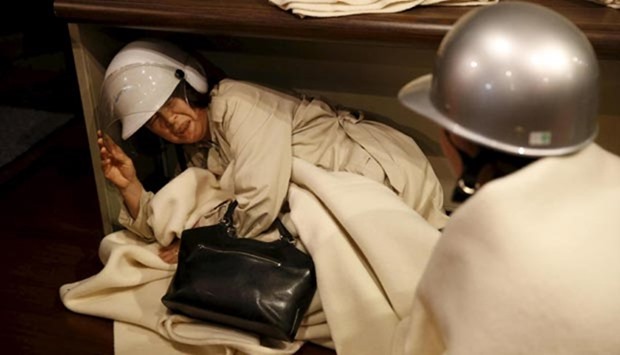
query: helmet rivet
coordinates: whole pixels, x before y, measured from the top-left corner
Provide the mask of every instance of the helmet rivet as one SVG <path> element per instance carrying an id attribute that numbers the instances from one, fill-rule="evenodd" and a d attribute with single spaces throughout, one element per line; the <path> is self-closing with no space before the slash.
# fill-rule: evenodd
<path id="1" fill-rule="evenodd" d="M 179 79 L 184 79 L 185 75 L 184 71 L 180 69 L 176 69 L 175 73 L 175 77 Z"/>

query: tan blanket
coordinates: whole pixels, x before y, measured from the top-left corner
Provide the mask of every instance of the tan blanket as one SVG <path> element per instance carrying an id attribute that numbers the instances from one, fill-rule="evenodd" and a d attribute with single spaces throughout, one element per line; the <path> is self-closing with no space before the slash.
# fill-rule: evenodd
<path id="1" fill-rule="evenodd" d="M 87 279 L 62 286 L 60 292 L 63 303 L 72 311 L 115 320 L 115 349 L 117 354 L 135 354 L 137 349 L 149 348 L 151 354 L 230 354 L 235 353 L 260 354 L 291 354 L 297 351 L 305 340 L 336 348 L 339 354 L 389 354 L 392 346 L 392 337 L 400 323 L 410 313 L 414 292 L 439 233 L 407 206 L 388 188 L 366 178 L 348 173 L 331 173 L 296 159 L 293 165 L 293 181 L 289 193 L 291 216 L 303 243 L 315 261 L 320 299 L 316 297 L 298 333 L 296 342 L 263 344 L 253 335 L 227 329 L 169 313 L 160 301 L 176 268 L 160 260 L 156 253 L 159 243 L 146 244 L 128 231 L 120 231 L 106 236 L 100 244 L 100 256 L 105 266 L 101 272 Z M 186 197 L 196 195 L 191 189 L 201 188 L 203 192 L 214 180 L 208 170 L 188 169 L 159 192 L 152 204 L 154 223 L 163 222 L 164 226 L 153 226 L 167 236 L 177 236 L 189 221 L 198 223 L 196 216 L 204 212 L 204 203 L 213 204 L 217 202 Z"/>

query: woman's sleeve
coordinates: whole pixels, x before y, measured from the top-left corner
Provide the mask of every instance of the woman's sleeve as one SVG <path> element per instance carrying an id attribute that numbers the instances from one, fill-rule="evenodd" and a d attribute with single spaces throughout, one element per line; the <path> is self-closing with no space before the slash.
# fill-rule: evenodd
<path id="1" fill-rule="evenodd" d="M 141 237 L 147 241 L 154 241 L 155 239 L 153 230 L 148 223 L 150 215 L 150 210 L 149 206 L 154 194 L 143 190 L 140 198 L 138 215 L 134 220 L 131 216 L 123 202 L 118 219 L 119 223 L 127 229 Z"/>
<path id="2" fill-rule="evenodd" d="M 291 174 L 292 154 L 292 119 L 298 103 L 295 98 L 252 85 L 239 85 L 226 102 L 222 123 L 223 130 L 231 152 L 231 160 L 227 169 L 232 175 L 234 193 L 238 203 L 234 218 L 240 236 L 254 237 L 268 229 L 278 215 L 287 192 Z"/>

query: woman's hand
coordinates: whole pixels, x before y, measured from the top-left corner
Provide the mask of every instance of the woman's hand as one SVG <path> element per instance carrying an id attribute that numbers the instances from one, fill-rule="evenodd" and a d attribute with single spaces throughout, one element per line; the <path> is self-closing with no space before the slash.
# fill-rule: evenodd
<path id="1" fill-rule="evenodd" d="M 100 131 L 97 132 L 98 137 L 97 142 L 99 146 L 103 172 L 105 177 L 115 185 L 121 191 L 128 188 L 132 184 L 134 184 L 138 181 L 135 168 L 132 161 L 125 153 L 109 136 L 105 135 Z"/>
<path id="2" fill-rule="evenodd" d="M 164 261 L 170 264 L 173 264 L 178 263 L 178 256 L 180 244 L 180 241 L 181 240 L 177 239 L 169 245 L 165 247 L 160 248 L 159 253 L 160 258 Z"/>
<path id="3" fill-rule="evenodd" d="M 99 130 L 97 133 L 98 136 L 97 141 L 100 151 L 102 168 L 104 176 L 117 187 L 123 198 L 126 206 L 134 220 L 138 216 L 140 207 L 140 200 L 143 188 L 142 183 L 138 180 L 133 161 L 125 153 L 109 136 L 105 135 Z"/>

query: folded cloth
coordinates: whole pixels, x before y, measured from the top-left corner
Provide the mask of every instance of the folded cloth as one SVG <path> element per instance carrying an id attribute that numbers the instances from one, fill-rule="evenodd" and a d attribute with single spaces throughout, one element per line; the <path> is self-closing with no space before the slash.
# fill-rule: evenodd
<path id="1" fill-rule="evenodd" d="M 404 11 L 417 6 L 431 5 L 452 6 L 467 6 L 486 5 L 495 3 L 499 0 L 342 0 L 269 0 L 269 2 L 286 11 L 291 11 L 292 13 L 301 17 L 336 17 L 367 13 L 394 13 Z"/>
<path id="2" fill-rule="evenodd" d="M 149 223 L 152 227 L 155 237 L 160 244 L 166 246 L 181 236 L 183 230 L 203 225 L 215 224 L 222 217 L 216 213 L 220 210 L 215 208 L 225 201 L 231 199 L 232 194 L 222 190 L 216 177 L 206 169 L 191 167 L 173 179 L 174 183 L 168 183 L 154 196 L 150 206 L 151 210 Z"/>
<path id="3" fill-rule="evenodd" d="M 299 159 L 294 159 L 292 177 L 293 183 L 289 190 L 289 204 L 291 208 L 291 217 L 305 246 L 315 262 L 318 289 L 321 293 L 321 300 L 338 354 L 391 354 L 393 348 L 400 348 L 404 340 L 410 337 L 421 339 L 430 332 L 425 320 L 407 328 L 407 334 L 395 339 L 395 335 L 403 320 L 410 325 L 415 291 L 440 232 L 413 210 L 406 206 L 398 196 L 385 186 L 362 176 L 344 172 L 329 172 Z M 438 354 L 443 349 L 435 343 L 431 351 Z"/>
<path id="4" fill-rule="evenodd" d="M 612 8 L 616 9 L 620 9 L 620 0 L 588 0 L 588 1 L 596 3 L 602 5 Z"/>

